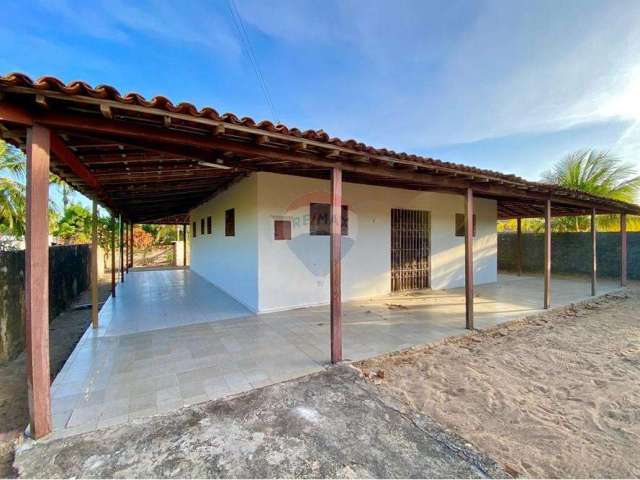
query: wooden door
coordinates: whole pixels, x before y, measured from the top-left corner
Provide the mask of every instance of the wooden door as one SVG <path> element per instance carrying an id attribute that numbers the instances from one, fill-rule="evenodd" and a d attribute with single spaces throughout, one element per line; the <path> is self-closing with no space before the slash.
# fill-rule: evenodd
<path id="1" fill-rule="evenodd" d="M 429 212 L 420 210 L 391 209 L 391 290 L 394 292 L 429 288 L 430 268 L 429 264 L 430 250 L 430 231 Z"/>

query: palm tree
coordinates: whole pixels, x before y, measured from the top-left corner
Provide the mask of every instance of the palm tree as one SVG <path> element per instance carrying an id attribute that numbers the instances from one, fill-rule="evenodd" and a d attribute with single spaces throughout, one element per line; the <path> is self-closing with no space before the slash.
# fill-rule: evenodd
<path id="1" fill-rule="evenodd" d="M 17 237 L 22 237 L 25 232 L 25 187 L 23 182 L 25 170 L 25 163 L 23 157 L 19 151 L 0 139 L 0 228 L 4 233 L 8 233 Z"/>
<path id="2" fill-rule="evenodd" d="M 60 187 L 62 195 L 63 208 L 63 212 L 66 210 L 70 203 L 72 196 L 73 192 L 72 188 L 68 183 L 58 176 L 54 174 L 50 174 L 50 184 Z"/>
<path id="3" fill-rule="evenodd" d="M 640 175 L 636 175 L 633 165 L 621 162 L 618 158 L 607 152 L 585 149 L 568 154 L 549 171 L 542 174 L 543 180 L 549 183 L 612 199 L 631 203 L 635 202 L 640 189 Z M 590 231 L 590 217 L 584 216 L 577 217 L 560 217 L 553 220 L 553 228 L 557 231 Z M 599 215 L 598 220 L 598 227 L 603 230 L 611 228 L 618 224 L 618 215 Z"/>

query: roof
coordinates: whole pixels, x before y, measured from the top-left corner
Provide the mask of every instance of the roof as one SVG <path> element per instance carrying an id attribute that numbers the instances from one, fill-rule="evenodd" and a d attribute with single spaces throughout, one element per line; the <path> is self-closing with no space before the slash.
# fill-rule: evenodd
<path id="1" fill-rule="evenodd" d="M 221 114 L 211 107 L 199 109 L 190 103 L 175 104 L 165 97 L 157 96 L 149 100 L 136 93 L 121 94 L 114 87 L 105 85 L 92 86 L 80 81 L 65 83 L 54 77 L 42 77 L 35 81 L 20 72 L 0 77 L 0 108 L 0 122 L 3 126 L 3 135 L 18 145 L 25 145 L 25 126 L 32 122 L 44 124 L 56 132 L 60 144 L 54 151 L 53 170 L 89 196 L 96 196 L 109 207 L 138 222 L 185 213 L 251 171 L 268 171 L 326 179 L 330 167 L 343 167 L 345 181 L 414 189 L 460 193 L 472 187 L 477 195 L 498 200 L 500 218 L 541 216 L 546 198 L 553 200 L 555 215 L 583 214 L 594 208 L 603 213 L 620 212 L 640 214 L 638 206 L 548 184 L 528 181 L 517 176 L 366 145 L 353 139 L 345 140 L 330 136 L 322 130 L 302 130 L 264 120 L 258 122 L 248 117 L 240 118 L 231 113 Z M 212 162 L 223 168 L 211 168 Z"/>

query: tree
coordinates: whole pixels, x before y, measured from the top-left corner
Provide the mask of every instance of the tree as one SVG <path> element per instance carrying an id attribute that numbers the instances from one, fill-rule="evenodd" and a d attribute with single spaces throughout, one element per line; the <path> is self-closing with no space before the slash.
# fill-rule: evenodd
<path id="1" fill-rule="evenodd" d="M 65 244 L 89 243 L 91 240 L 91 230 L 92 214 L 88 209 L 79 204 L 70 204 L 64 211 L 53 232 L 54 235 Z"/>
<path id="2" fill-rule="evenodd" d="M 24 184 L 25 162 L 23 156 L 20 151 L 0 139 L 0 232 L 18 237 L 24 236 L 26 227 L 25 222 L 25 188 Z"/>
<path id="3" fill-rule="evenodd" d="M 603 197 L 631 203 L 635 202 L 640 191 L 640 175 L 636 175 L 633 165 L 621 162 L 618 158 L 607 152 L 592 150 L 579 150 L 569 154 L 556 164 L 553 168 L 542 175 L 543 180 L 549 183 L 585 192 Z M 578 216 L 576 217 L 562 217 L 554 218 L 552 226 L 555 231 L 590 231 L 590 220 L 588 216 Z M 620 218 L 616 215 L 599 215 L 598 220 L 598 227 L 602 230 L 616 229 Z M 637 222 L 632 219 L 632 224 Z"/>
<path id="4" fill-rule="evenodd" d="M 68 183 L 58 176 L 54 174 L 50 174 L 50 183 L 57 186 L 61 189 L 63 206 L 63 212 L 70 203 L 74 191 Z"/>
<path id="5" fill-rule="evenodd" d="M 154 238 L 152 234 L 147 231 L 143 228 L 134 228 L 133 235 L 133 244 L 134 248 L 138 250 L 142 250 L 143 254 L 143 264 L 146 264 L 147 255 L 154 242 Z"/>

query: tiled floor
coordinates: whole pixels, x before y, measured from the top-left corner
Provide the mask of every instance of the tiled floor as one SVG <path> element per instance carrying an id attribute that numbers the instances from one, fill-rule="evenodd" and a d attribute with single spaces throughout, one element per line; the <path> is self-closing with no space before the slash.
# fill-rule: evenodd
<path id="1" fill-rule="evenodd" d="M 119 285 L 116 299 L 109 298 L 100 314 L 100 329 L 86 332 L 52 386 L 54 425 L 54 435 L 60 436 L 126 422 L 134 418 L 148 416 L 318 371 L 329 361 L 329 340 L 328 307 L 317 307 L 256 316 L 214 286 L 188 270 L 132 271 L 124 284 Z M 464 332 L 464 297 L 461 289 L 446 291 L 434 291 L 419 295 L 392 296 L 344 304 L 343 346 L 346 359 L 355 360 L 428 342 Z M 538 310 L 542 302 L 543 283 L 540 277 L 501 276 L 498 284 L 476 286 L 476 326 L 481 328 L 520 317 Z M 554 305 L 566 304 L 588 296 L 590 287 L 587 281 L 553 278 Z M 617 288 L 617 282 L 601 281 L 600 293 Z"/>

